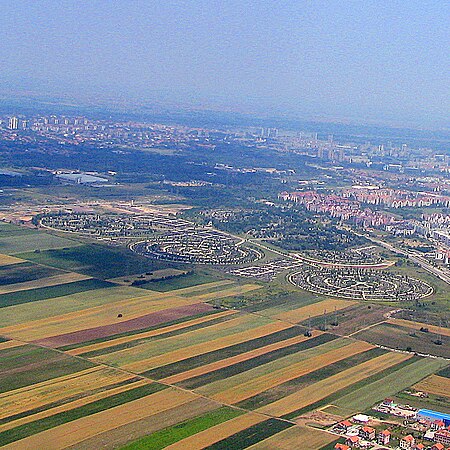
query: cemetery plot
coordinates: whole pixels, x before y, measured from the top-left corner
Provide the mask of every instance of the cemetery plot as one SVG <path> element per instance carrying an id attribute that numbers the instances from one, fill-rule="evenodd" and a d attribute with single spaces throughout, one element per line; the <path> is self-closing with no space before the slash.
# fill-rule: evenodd
<path id="1" fill-rule="evenodd" d="M 293 259 L 279 258 L 260 265 L 255 265 L 228 270 L 228 273 L 238 276 L 248 278 L 253 278 L 267 282 L 272 280 L 279 274 L 287 270 L 294 269 L 302 265 L 302 263 Z"/>
<path id="2" fill-rule="evenodd" d="M 401 301 L 414 301 L 433 294 L 433 288 L 426 282 L 407 276 L 388 272 L 359 269 L 329 269 L 306 264 L 302 270 L 289 276 L 288 279 L 291 283 L 308 291 L 320 294 L 334 296 L 356 300 Z"/>
<path id="3" fill-rule="evenodd" d="M 376 251 L 376 246 L 368 246 L 363 247 L 346 249 L 341 251 L 321 250 L 319 254 L 314 250 L 305 251 L 302 255 L 312 260 L 323 262 L 330 265 L 343 265 L 347 266 L 352 265 L 376 265 L 380 264 L 384 261 Z"/>
<path id="4" fill-rule="evenodd" d="M 262 253 L 254 249 L 241 244 L 238 240 L 229 236 L 213 230 L 203 229 L 199 229 L 191 227 L 182 231 L 176 231 L 168 232 L 150 239 L 144 242 L 140 242 L 131 246 L 131 249 L 137 253 L 155 259 L 183 263 L 225 265 L 247 263 L 263 257 Z"/>
<path id="5" fill-rule="evenodd" d="M 99 238 L 132 238 L 150 235 L 158 231 L 164 231 L 178 229 L 183 229 L 192 225 L 189 222 L 162 214 L 157 213 L 142 215 L 120 214 L 85 214 L 63 213 L 44 216 L 40 222 L 42 226 L 68 232 L 83 234 Z"/>

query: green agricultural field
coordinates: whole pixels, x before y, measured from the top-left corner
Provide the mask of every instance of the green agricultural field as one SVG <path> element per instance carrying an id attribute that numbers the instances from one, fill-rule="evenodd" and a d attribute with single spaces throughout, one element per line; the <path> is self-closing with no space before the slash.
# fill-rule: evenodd
<path id="1" fill-rule="evenodd" d="M 384 323 L 376 326 L 364 331 L 357 333 L 355 337 L 369 342 L 403 350 L 407 349 L 410 351 L 450 358 L 450 336 L 441 336 L 442 346 L 435 343 L 440 337 L 433 333 L 425 333 L 415 330 L 396 325 Z"/>
<path id="2" fill-rule="evenodd" d="M 0 286 L 25 282 L 64 273 L 62 271 L 54 268 L 42 266 L 27 262 L 17 264 L 4 266 L 0 266 Z"/>
<path id="3" fill-rule="evenodd" d="M 0 221 L 0 238 L 15 236 L 23 236 L 28 235 L 35 234 L 39 233 L 39 231 L 35 229 L 27 228 L 20 226 Z"/>
<path id="4" fill-rule="evenodd" d="M 169 352 L 196 345 L 197 344 L 205 344 L 205 352 L 208 348 L 207 343 L 213 340 L 240 333 L 270 323 L 268 319 L 255 316 L 251 317 L 244 321 L 222 329 L 215 329 L 214 326 L 186 333 L 181 337 L 178 335 L 164 339 L 160 339 L 144 343 L 131 349 L 131 351 L 125 350 L 109 354 L 99 358 L 100 361 L 110 364 L 120 366 L 156 356 L 165 354 Z"/>
<path id="5" fill-rule="evenodd" d="M 65 423 L 103 411 L 146 396 L 167 388 L 167 386 L 155 383 L 139 387 L 92 402 L 77 408 L 72 409 L 23 425 L 11 429 L 0 433 L 0 446 L 4 445 Z"/>
<path id="6" fill-rule="evenodd" d="M 357 390 L 380 380 L 402 368 L 410 365 L 417 361 L 419 358 L 412 357 L 412 358 L 401 362 L 384 370 L 337 391 L 330 395 L 314 403 L 312 403 L 300 409 L 287 414 L 283 417 L 290 420 L 308 412 L 313 411 L 324 406 L 334 404 L 334 402 L 340 398 L 350 394 Z M 374 401 L 370 404 L 376 403 Z"/>
<path id="7" fill-rule="evenodd" d="M 319 381 L 334 375 L 342 371 L 355 366 L 387 352 L 381 349 L 375 348 L 365 352 L 354 355 L 337 362 L 294 379 L 270 389 L 236 404 L 236 406 L 253 410 L 271 403 Z"/>
<path id="8" fill-rule="evenodd" d="M 121 248 L 112 248 L 97 244 L 91 244 L 87 245 L 80 245 L 76 247 L 59 249 L 51 249 L 37 253 L 33 252 L 24 253 L 20 255 L 21 258 L 30 260 L 38 263 L 71 271 L 82 273 L 94 277 L 104 279 L 109 279 L 139 273 L 151 272 L 160 268 L 161 264 L 136 254 L 127 249 Z"/>
<path id="9" fill-rule="evenodd" d="M 142 450 L 146 449 L 159 450 L 190 436 L 244 414 L 244 411 L 239 410 L 226 407 L 222 407 L 195 418 L 161 430 L 123 447 L 123 450 Z"/>
<path id="10" fill-rule="evenodd" d="M 0 308 L 0 322 L 3 327 L 13 325 L 80 310 L 134 297 L 142 296 L 146 292 L 138 289 L 123 286 L 100 288 L 99 284 L 104 282 L 94 279 L 71 283 L 69 285 L 76 285 L 76 292 L 62 297 L 44 295 L 44 299 L 37 301 L 31 301 L 40 299 L 34 297 L 36 290 L 19 292 L 20 296 L 28 302 L 7 307 Z M 43 288 L 47 294 L 52 291 L 53 287 L 48 288 Z M 61 294 L 59 286 L 56 286 L 57 290 L 52 292 Z M 68 294 L 68 291 L 64 291 L 63 294 Z"/>
<path id="11" fill-rule="evenodd" d="M 3 236 L 0 233 L 0 253 L 15 255 L 19 253 L 28 252 L 43 251 L 51 249 L 59 249 L 77 246 L 80 245 L 78 241 L 64 238 L 43 232 L 31 232 L 23 235 L 17 234 Z"/>
<path id="12" fill-rule="evenodd" d="M 249 447 L 274 435 L 293 426 L 292 423 L 271 418 L 265 421 L 252 426 L 212 445 L 206 448 L 210 450 L 219 450 L 242 449 Z"/>
<path id="13" fill-rule="evenodd" d="M 269 334 L 265 336 L 248 340 L 242 343 L 232 345 L 222 349 L 213 351 L 200 355 L 185 359 L 181 361 L 163 366 L 146 372 L 145 375 L 151 378 L 156 379 L 164 378 L 215 362 L 224 359 L 239 355 L 258 348 L 303 334 L 302 330 L 297 327 L 292 327 L 284 330 Z M 246 365 L 252 367 L 252 361 L 248 360 Z M 256 366 L 262 363 L 260 358 Z"/>
<path id="14" fill-rule="evenodd" d="M 323 343 L 316 341 L 316 346 L 299 351 L 293 354 L 282 357 L 263 365 L 254 367 L 249 370 L 242 372 L 224 379 L 220 379 L 200 387 L 196 390 L 203 395 L 209 396 L 239 386 L 240 384 L 247 383 L 258 377 L 263 376 L 274 371 L 282 369 L 309 358 L 323 354 L 333 350 L 339 349 L 351 343 L 344 339 L 336 339 L 331 341 Z"/>
<path id="15" fill-rule="evenodd" d="M 91 279 L 39 288 L 20 291 L 3 294 L 0 294 L 0 308 L 8 307 L 25 303 L 32 302 L 56 298 L 81 292 L 99 289 L 111 288 L 115 286 L 114 284 L 102 280 L 92 279 Z"/>
<path id="16" fill-rule="evenodd" d="M 193 273 L 189 273 L 185 275 L 180 275 L 170 279 L 166 279 L 160 280 L 153 282 L 149 282 L 138 286 L 145 289 L 147 289 L 162 292 L 185 288 L 193 286 L 200 285 L 221 280 L 224 278 L 210 274 L 199 272 L 195 272 Z"/>
<path id="17" fill-rule="evenodd" d="M 423 358 L 397 370 L 377 381 L 355 390 L 351 393 L 341 397 L 333 402 L 340 412 L 345 416 L 364 411 L 375 403 L 393 395 L 416 383 L 427 376 L 437 371 L 447 364 L 445 361 L 437 359 L 427 359 Z"/>
<path id="18" fill-rule="evenodd" d="M 30 345 L 22 346 L 0 351 L 0 359 L 2 362 L 2 370 L 0 374 L 0 393 L 27 386 L 54 378 L 83 370 L 94 366 L 93 363 L 65 355 L 59 352 Z"/>
<path id="19" fill-rule="evenodd" d="M 330 341 L 337 338 L 329 334 L 323 334 L 318 337 L 272 351 L 245 361 L 240 362 L 193 378 L 188 379 L 177 384 L 183 387 L 191 389 L 195 389 L 214 382 L 227 379 L 232 376 L 237 375 L 272 362 L 295 353 L 309 349 Z"/>

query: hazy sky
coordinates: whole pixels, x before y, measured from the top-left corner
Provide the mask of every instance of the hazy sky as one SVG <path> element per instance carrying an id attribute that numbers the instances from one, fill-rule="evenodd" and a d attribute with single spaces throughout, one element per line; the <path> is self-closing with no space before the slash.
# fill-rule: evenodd
<path id="1" fill-rule="evenodd" d="M 295 0 L 285 1 L 207 0 L 201 1 L 65 0 L 5 0 L 0 3 L 0 79 L 3 90 L 29 90 L 44 94 L 64 94 L 99 98 L 121 96 L 149 101 L 163 99 L 186 104 L 223 107 L 236 110 L 295 114 L 306 117 L 354 118 L 358 120 L 406 120 L 441 125 L 448 119 L 450 99 L 450 2 L 446 0 L 357 0 Z"/>

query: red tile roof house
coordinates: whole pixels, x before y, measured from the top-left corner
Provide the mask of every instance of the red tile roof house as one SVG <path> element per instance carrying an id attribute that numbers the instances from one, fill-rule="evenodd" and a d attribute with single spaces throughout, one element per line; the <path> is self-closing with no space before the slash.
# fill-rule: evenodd
<path id="1" fill-rule="evenodd" d="M 444 421 L 441 420 L 437 420 L 431 423 L 431 428 L 435 430 L 445 429 L 445 425 Z"/>
<path id="2" fill-rule="evenodd" d="M 348 445 L 351 447 L 359 447 L 359 443 L 360 439 L 358 436 L 351 436 L 347 438 L 346 443 Z"/>
<path id="3" fill-rule="evenodd" d="M 341 443 L 337 443 L 334 448 L 336 450 L 352 450 L 350 449 L 352 448 L 347 445 Z"/>
<path id="4" fill-rule="evenodd" d="M 389 443 L 391 435 L 390 431 L 386 429 L 379 432 L 377 438 L 378 444 L 385 445 L 386 445 Z"/>
<path id="5" fill-rule="evenodd" d="M 347 431 L 352 425 L 352 423 L 350 421 L 346 420 L 343 421 L 338 423 L 335 427 L 335 429 L 342 430 L 343 432 L 347 432 Z"/>
<path id="6" fill-rule="evenodd" d="M 411 435 L 407 435 L 401 439 L 399 444 L 401 449 L 408 449 L 406 450 L 412 449 L 414 444 L 415 444 L 415 438 Z"/>
<path id="7" fill-rule="evenodd" d="M 370 440 L 368 441 L 375 439 L 376 433 L 375 429 L 372 428 L 367 426 L 365 426 L 359 431 L 359 435 L 362 439 L 366 440 Z"/>
<path id="8" fill-rule="evenodd" d="M 445 450 L 445 448 L 443 444 L 439 443 L 435 444 L 431 447 L 431 450 Z"/>
<path id="9" fill-rule="evenodd" d="M 419 443 L 414 446 L 414 450 L 425 450 L 425 448 L 424 444 Z"/>

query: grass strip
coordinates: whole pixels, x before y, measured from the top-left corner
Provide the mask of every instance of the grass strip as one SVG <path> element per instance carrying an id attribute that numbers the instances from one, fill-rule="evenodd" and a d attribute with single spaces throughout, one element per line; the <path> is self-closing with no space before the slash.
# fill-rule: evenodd
<path id="1" fill-rule="evenodd" d="M 74 282 L 61 284 L 54 286 L 45 287 L 9 293 L 3 294 L 0 295 L 0 308 L 49 299 L 74 294 L 85 291 L 113 287 L 117 285 L 106 281 L 95 279 L 89 279 Z"/>
<path id="2" fill-rule="evenodd" d="M 167 388 L 167 386 L 157 383 L 153 383 L 148 385 L 140 387 L 102 399 L 74 409 L 67 411 L 13 428 L 0 433 L 0 446 L 16 441 L 60 425 L 66 423 L 112 408 L 149 395 Z"/>
<path id="3" fill-rule="evenodd" d="M 142 438 L 122 448 L 122 450 L 141 450 L 146 449 L 159 450 L 188 437 L 198 433 L 219 424 L 244 414 L 244 411 L 239 410 L 228 407 L 222 407 L 195 418 L 158 431 Z"/>
<path id="4" fill-rule="evenodd" d="M 284 430 L 293 426 L 293 424 L 285 421 L 272 418 L 252 426 L 233 435 L 227 438 L 217 442 L 210 446 L 206 447 L 206 449 L 213 450 L 233 450 L 244 449 L 268 438 Z"/>
<path id="5" fill-rule="evenodd" d="M 421 359 L 418 357 L 412 357 L 373 375 L 335 392 L 332 394 L 316 402 L 282 416 L 285 419 L 289 420 L 311 411 L 312 411 L 326 405 L 331 404 L 339 398 L 345 395 L 349 394 L 355 390 L 363 387 L 381 379 L 392 373 Z"/>
<path id="6" fill-rule="evenodd" d="M 329 334 L 322 334 L 314 338 L 269 352 L 263 355 L 222 368 L 181 382 L 176 384 L 185 388 L 191 389 L 195 389 L 201 386 L 247 371 L 283 357 L 324 344 L 325 343 L 336 339 L 336 336 Z"/>
<path id="7" fill-rule="evenodd" d="M 294 379 L 288 381 L 261 393 L 237 403 L 236 406 L 252 410 L 267 405 L 307 386 L 336 374 L 342 371 L 355 366 L 385 353 L 388 351 L 377 348 L 374 348 L 362 353 L 354 355 Z"/>
<path id="8" fill-rule="evenodd" d="M 289 328 L 273 333 L 224 348 L 189 358 L 144 372 L 144 376 L 156 379 L 159 379 L 174 375 L 207 364 L 244 353 L 257 348 L 297 336 L 304 332 L 301 328 L 293 326 Z"/>

